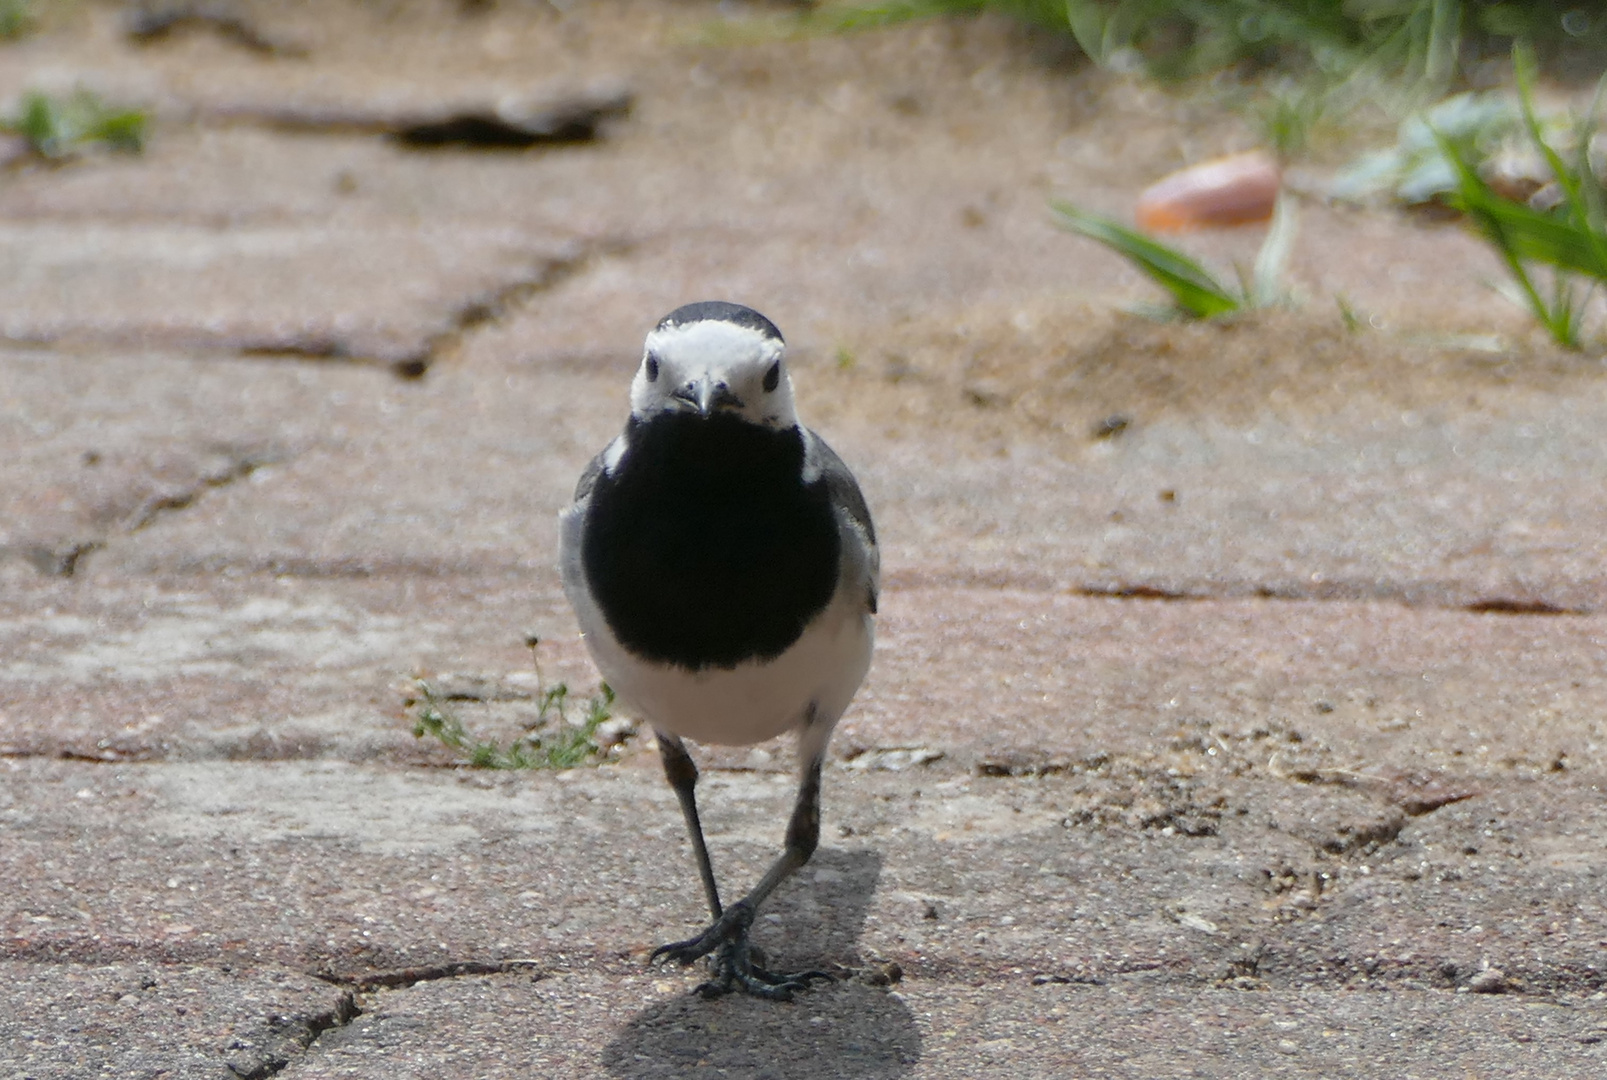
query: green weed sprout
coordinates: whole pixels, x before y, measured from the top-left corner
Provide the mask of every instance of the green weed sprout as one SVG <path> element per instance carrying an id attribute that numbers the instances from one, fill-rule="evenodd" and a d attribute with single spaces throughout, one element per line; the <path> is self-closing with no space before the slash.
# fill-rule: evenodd
<path id="1" fill-rule="evenodd" d="M 1289 297 L 1282 284 L 1295 233 L 1295 214 L 1289 196 L 1281 195 L 1248 281 L 1241 273 L 1237 282 L 1227 284 L 1189 256 L 1141 232 L 1059 200 L 1050 205 L 1065 228 L 1099 242 L 1125 258 L 1166 290 L 1173 304 L 1165 313 L 1200 319 L 1216 318 L 1284 303 Z"/>
<path id="2" fill-rule="evenodd" d="M 593 739 L 600 725 L 610 718 L 615 694 L 605 682 L 598 694 L 588 699 L 578 723 L 570 720 L 569 688 L 562 681 L 539 691 L 538 715 L 529 726 L 533 729 L 551 726 L 558 733 L 547 737 L 528 735 L 504 747 L 495 742 L 476 740 L 426 680 L 417 680 L 420 699 L 413 730 L 414 738 L 433 737 L 463 755 L 463 763 L 475 768 L 507 770 L 573 768 L 595 760 L 599 751 Z"/>
<path id="3" fill-rule="evenodd" d="M 66 97 L 55 97 L 39 92 L 31 92 L 24 97 L 19 113 L 13 117 L 0 120 L 0 129 L 23 137 L 36 154 L 48 159 L 63 159 L 91 145 L 102 144 L 114 150 L 140 152 L 145 140 L 147 117 L 143 111 L 112 108 L 90 91 L 81 89 Z"/>

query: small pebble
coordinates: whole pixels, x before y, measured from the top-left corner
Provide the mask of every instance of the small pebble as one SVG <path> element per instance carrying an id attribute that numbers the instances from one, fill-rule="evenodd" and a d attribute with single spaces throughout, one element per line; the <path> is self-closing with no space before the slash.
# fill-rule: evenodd
<path id="1" fill-rule="evenodd" d="M 1167 175 L 1140 194 L 1134 214 L 1140 228 L 1153 232 L 1180 232 L 1194 229 L 1240 225 L 1268 220 L 1272 216 L 1281 184 L 1281 171 L 1275 159 L 1257 151 L 1212 159 Z"/>

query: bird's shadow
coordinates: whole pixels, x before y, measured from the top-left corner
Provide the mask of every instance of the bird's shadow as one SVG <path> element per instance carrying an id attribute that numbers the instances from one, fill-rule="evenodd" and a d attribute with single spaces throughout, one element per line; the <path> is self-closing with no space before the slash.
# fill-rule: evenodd
<path id="1" fill-rule="evenodd" d="M 912 1014 L 900 999 L 861 981 L 843 981 L 799 993 L 790 1004 L 731 994 L 709 1002 L 689 993 L 656 1004 L 634 1017 L 603 1051 L 602 1060 L 612 1076 L 634 1080 L 708 1070 L 753 1080 L 782 1080 L 829 1075 L 892 1079 L 907 1074 L 919 1058 L 921 1039 Z M 775 970 L 796 970 L 835 964 L 854 968 L 860 963 L 855 946 L 881 869 L 882 857 L 873 851 L 821 850 L 804 869 L 778 891 L 762 910 L 752 935 Z"/>

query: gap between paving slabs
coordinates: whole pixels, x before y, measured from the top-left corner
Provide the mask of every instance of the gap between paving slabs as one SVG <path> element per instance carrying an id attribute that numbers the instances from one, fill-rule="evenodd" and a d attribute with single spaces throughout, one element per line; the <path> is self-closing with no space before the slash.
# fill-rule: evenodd
<path id="1" fill-rule="evenodd" d="M 1368 599 L 1392 600 L 1407 606 L 1437 607 L 1477 614 L 1524 616 L 1576 616 L 1592 614 L 1591 609 L 1580 606 L 1562 606 L 1542 599 L 1518 598 L 1502 595 L 1483 597 L 1460 604 L 1446 604 L 1432 595 L 1426 598 L 1413 597 L 1410 591 L 1373 582 L 1331 581 L 1320 587 L 1247 583 L 1239 585 L 1224 582 L 1219 589 L 1172 590 L 1141 583 L 1094 584 L 1073 586 L 1069 591 L 1077 595 L 1125 600 L 1150 600 L 1170 602 L 1184 602 L 1252 597 L 1263 599 L 1309 602 L 1349 602 Z"/>

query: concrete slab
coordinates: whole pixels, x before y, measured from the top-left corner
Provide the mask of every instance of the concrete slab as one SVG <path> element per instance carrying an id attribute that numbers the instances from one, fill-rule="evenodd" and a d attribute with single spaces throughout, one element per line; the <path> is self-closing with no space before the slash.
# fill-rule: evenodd
<path id="1" fill-rule="evenodd" d="M 806 340 L 796 377 L 821 429 L 860 470 L 888 544 L 886 564 L 893 585 L 949 583 L 1181 595 L 1388 599 L 1431 606 L 1596 610 L 1607 587 L 1599 568 L 1600 509 L 1574 491 L 1607 469 L 1597 436 L 1607 414 L 1599 387 L 1576 375 L 1540 388 L 1498 391 L 1485 409 L 1399 408 L 1377 401 L 1319 417 L 1252 383 L 1251 416 L 1223 415 L 1210 399 L 1180 407 L 1142 388 L 1125 396 L 1130 428 L 1111 440 L 1093 437 L 1094 411 L 1077 431 L 991 431 L 1023 420 L 1014 408 L 977 426 L 961 422 L 939 446 L 923 438 L 922 426 L 967 405 L 929 390 L 835 373 Z M 452 364 L 420 388 L 360 381 L 336 366 L 232 367 L 208 375 L 198 362 L 152 355 L 71 357 L 33 353 L 5 360 L 15 391 L 5 438 L 36 467 L 7 477 L 28 513 L 8 528 L 7 550 L 45 566 L 64 566 L 74 548 L 123 532 L 140 532 L 89 561 L 134 570 L 375 568 L 387 562 L 545 570 L 555 517 L 585 461 L 621 426 L 629 364 L 514 366 L 495 375 Z M 225 485 L 186 514 L 158 518 L 161 505 Z M 22 396 L 54 380 L 80 389 L 80 398 Z M 167 401 L 160 415 L 129 407 L 131 388 Z"/>
<path id="2" fill-rule="evenodd" d="M 1604 746 L 1599 617 L 1518 617 L 1404 609 L 1397 605 L 1260 601 L 1176 603 L 981 589 L 934 588 L 888 591 L 876 666 L 834 742 L 838 755 L 919 747 L 948 755 L 963 768 L 1026 774 L 1111 757 L 1171 764 L 1171 744 L 1225 739 L 1271 771 L 1373 774 L 1389 770 L 1445 773 L 1452 784 L 1602 768 Z M 525 575 L 400 576 L 395 570 L 370 578 L 241 578 L 220 586 L 184 579 L 89 590 L 72 581 L 14 589 L 3 609 L 5 747 L 9 753 L 67 753 L 109 760 L 307 757 L 447 762 L 451 756 L 413 740 L 404 694 L 411 677 L 474 671 L 499 679 L 529 677 L 528 629 L 549 636 L 541 648 L 543 671 L 584 697 L 597 687 L 556 584 L 538 584 Z M 468 702 L 458 709 L 471 731 L 506 743 L 521 732 L 521 706 L 498 712 Z M 741 765 L 746 751 L 720 759 Z M 766 752 L 784 760 L 784 743 Z"/>
<path id="3" fill-rule="evenodd" d="M 1146 969 L 1188 986 L 1242 979 L 1257 987 L 1376 985 L 1455 989 L 1491 965 L 1528 993 L 1590 993 L 1607 986 L 1599 879 L 1607 862 L 1607 818 L 1578 810 L 1600 791 L 1587 779 L 1493 785 L 1445 809 L 1424 811 L 1365 788 L 1287 778 L 1179 773 L 1115 763 L 1030 781 L 970 777 L 939 765 L 902 774 L 837 766 L 827 780 L 827 849 L 764 917 L 760 939 L 794 964 L 856 964 L 858 955 L 898 961 L 911 976 L 995 979 L 1012 970 L 1084 980 Z M 368 973 L 464 960 L 609 967 L 700 921 L 674 800 L 646 754 L 617 766 L 552 774 L 410 773 L 317 763 L 92 766 L 31 760 L 9 766 L 5 813 L 18 833 L 1 854 L 15 887 L 4 920 L 11 955 L 101 961 L 137 954 L 170 962 L 235 957 L 360 979 Z M 703 787 L 707 829 L 723 877 L 754 881 L 774 854 L 793 791 L 786 772 L 713 772 Z"/>
<path id="4" fill-rule="evenodd" d="M 109 342 L 128 347 L 185 347 L 422 365 L 429 363 L 432 346 L 497 304 L 500 295 L 536 288 L 580 256 L 580 248 L 561 239 L 458 227 L 340 230 L 327 224 L 220 228 L 188 223 L 96 224 L 50 222 L 0 225 L 1 336 L 17 343 Z"/>
<path id="5" fill-rule="evenodd" d="M 850 1062 L 874 1075 L 1034 1075 L 1051 1066 L 1118 1075 L 1242 1075 L 1246 1061 L 1297 1076 L 1364 1075 L 1380 1060 L 1430 1076 L 1447 1053 L 1528 1076 L 1589 1074 L 1606 1024 L 1607 944 L 1600 939 L 1607 817 L 1573 818 L 1561 832 L 1553 808 L 1600 804 L 1599 796 L 1522 783 L 1410 819 L 1357 789 L 1287 780 L 1221 783 L 1103 767 L 1033 780 L 970 778 L 936 766 L 900 774 L 835 767 L 827 779 L 827 845 L 761 918 L 758 936 L 779 964 L 838 965 L 859 980 L 812 993 L 788 1008 L 753 1001 L 699 1002 L 684 995 L 695 976 L 643 968 L 652 944 L 698 923 L 699 903 L 672 797 L 650 760 L 562 774 L 419 773 L 314 763 L 105 766 L 32 760 L 8 765 L 1 872 L 14 883 L 0 916 L 10 956 L 34 962 L 13 992 L 28 1000 L 85 978 L 97 987 L 145 965 L 169 995 L 229 996 L 216 983 L 285 985 L 282 966 L 321 974 L 316 1007 L 253 999 L 237 1026 L 267 1016 L 270 1031 L 324 1031 L 305 1055 L 275 1043 L 311 1076 L 361 1075 L 383 1062 L 471 1077 L 495 1056 L 572 1076 L 714 1066 L 747 1075 L 835 1075 Z M 782 774 L 712 772 L 702 786 L 711 847 L 728 883 L 754 878 L 771 855 L 791 797 L 791 779 Z M 76 1011 L 31 1011 L 29 1047 L 88 1053 Z M 108 1019 L 110 1053 L 135 1062 L 147 1051 Z M 903 981 L 891 997 L 864 978 L 897 962 Z M 185 1053 L 217 1052 L 207 1028 L 186 1034 Z M 777 1060 L 780 1045 L 815 1049 Z"/>
<path id="6" fill-rule="evenodd" d="M 33 964 L 0 959 L 0 1069 L 19 1080 L 49 1080 L 108 1075 L 148 1078 L 179 1075 L 214 1080 L 272 1076 L 296 1058 L 324 1032 L 349 1021 L 357 1014 L 351 991 L 272 965 L 251 966 L 168 964 L 138 961 L 100 964 Z"/>
<path id="7" fill-rule="evenodd" d="M 400 1061 L 404 1076 L 472 1077 L 494 1068 L 526 1069 L 546 1075 L 644 1077 L 720 1074 L 760 1078 L 1005 1076 L 1210 1077 L 1368 1077 L 1383 1069 L 1403 1077 L 1445 1075 L 1446 1065 L 1471 1075 L 1584 1075 L 1602 1060 L 1600 1003 L 1524 1005 L 1510 999 L 1433 994 L 1310 993 L 1281 997 L 1225 991 L 1159 992 L 1139 977 L 1108 986 L 908 984 L 890 993 L 852 984 L 830 987 L 784 1009 L 729 999 L 713 1003 L 667 997 L 644 976 L 603 979 L 559 975 L 535 982 L 514 976 L 436 982 L 377 998 L 370 1012 L 321 1040 L 295 1073 L 311 1077 L 356 1077 Z M 599 1053 L 588 1033 L 633 1008 L 638 1010 Z M 442 1053 L 442 1029 L 448 1024 L 466 1034 L 467 1052 Z M 496 1055 L 505 1040 L 513 1046 L 512 1057 Z"/>

